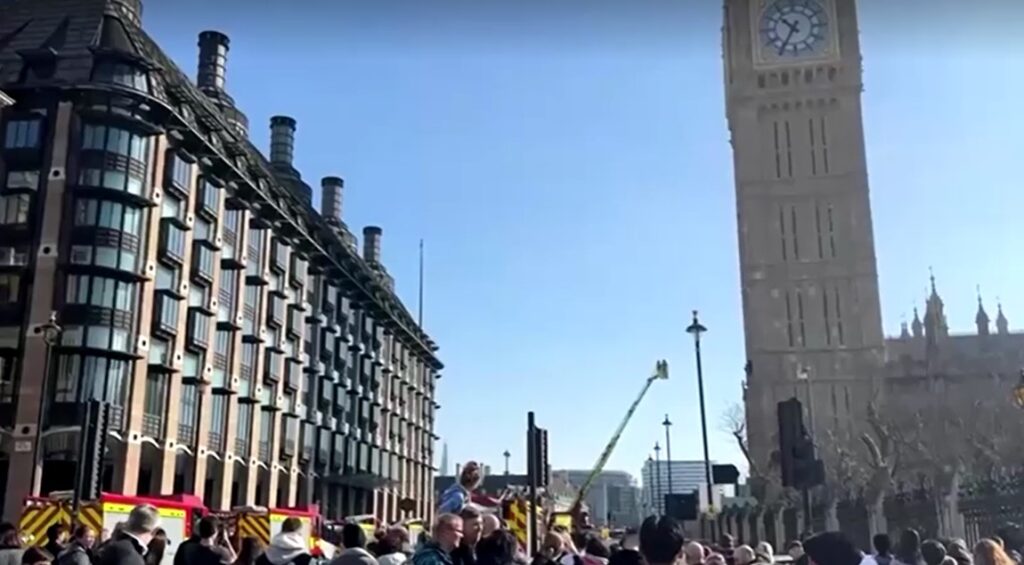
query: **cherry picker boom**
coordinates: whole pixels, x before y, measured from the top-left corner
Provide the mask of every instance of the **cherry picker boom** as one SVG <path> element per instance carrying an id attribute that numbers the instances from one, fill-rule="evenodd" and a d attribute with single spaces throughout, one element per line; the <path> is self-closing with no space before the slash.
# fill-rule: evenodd
<path id="1" fill-rule="evenodd" d="M 661 360 L 656 363 L 654 373 L 647 379 L 638 396 L 629 407 L 625 415 L 598 459 L 594 467 L 581 486 L 570 509 L 570 513 L 574 529 L 582 529 L 588 526 L 582 515 L 582 506 L 589 489 L 598 475 L 602 472 L 632 416 L 652 385 L 657 380 L 663 380 L 668 378 L 668 368 L 667 361 Z"/>

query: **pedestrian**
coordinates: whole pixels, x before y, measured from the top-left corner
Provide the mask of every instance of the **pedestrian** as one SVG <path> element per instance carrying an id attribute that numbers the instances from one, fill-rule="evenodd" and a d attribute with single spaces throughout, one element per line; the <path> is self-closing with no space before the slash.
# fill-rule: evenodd
<path id="1" fill-rule="evenodd" d="M 737 547 L 733 550 L 733 558 L 735 565 L 750 565 L 754 563 L 756 557 L 753 549 L 748 545 L 744 544 Z"/>
<path id="2" fill-rule="evenodd" d="M 735 545 L 735 541 L 732 535 L 725 533 L 720 536 L 718 545 L 716 551 L 722 555 L 728 565 L 734 565 L 735 561 L 734 555 Z"/>
<path id="3" fill-rule="evenodd" d="M 705 548 L 699 543 L 691 541 L 685 544 L 683 551 L 685 565 L 703 565 L 705 561 Z"/>
<path id="4" fill-rule="evenodd" d="M 943 565 L 946 558 L 946 550 L 944 545 L 940 542 L 934 539 L 930 539 L 922 543 L 920 551 L 923 559 L 926 565 Z"/>
<path id="5" fill-rule="evenodd" d="M 55 523 L 48 527 L 46 531 L 46 535 L 47 541 L 43 548 L 51 557 L 51 561 L 56 559 L 63 551 L 67 543 L 68 533 L 68 528 L 64 525 L 60 523 Z"/>
<path id="6" fill-rule="evenodd" d="M 468 461 L 461 471 L 457 481 L 442 493 L 438 510 L 439 514 L 448 513 L 459 514 L 465 506 L 471 502 L 471 493 L 478 488 L 482 479 L 480 465 L 473 461 Z"/>
<path id="7" fill-rule="evenodd" d="M 583 553 L 581 557 L 585 565 L 607 565 L 611 555 L 609 549 L 600 538 L 593 534 L 589 534 L 586 538 L 583 545 L 584 549 Z"/>
<path id="8" fill-rule="evenodd" d="M 366 535 L 362 527 L 357 524 L 351 523 L 345 523 L 341 533 L 343 550 L 330 563 L 330 565 L 378 565 L 378 561 L 367 548 L 367 542 Z M 383 533 L 380 539 L 384 538 Z"/>
<path id="9" fill-rule="evenodd" d="M 24 550 L 16 527 L 10 523 L 2 523 L 0 526 L 0 565 L 20 565 Z"/>
<path id="10" fill-rule="evenodd" d="M 154 532 L 159 526 L 159 517 L 158 510 L 150 504 L 137 505 L 132 509 L 122 529 L 112 537 L 99 554 L 96 565 L 146 565 L 143 557 Z"/>
<path id="11" fill-rule="evenodd" d="M 755 549 L 755 563 L 762 564 L 774 564 L 774 549 L 771 544 L 763 540 L 762 542 L 758 543 Z"/>
<path id="12" fill-rule="evenodd" d="M 401 565 L 408 560 L 407 552 L 410 542 L 410 535 L 408 531 L 405 527 L 396 524 L 388 529 L 379 546 L 379 552 L 377 558 L 379 565 Z"/>
<path id="13" fill-rule="evenodd" d="M 880 533 L 873 536 L 872 542 L 875 552 L 873 558 L 877 565 L 891 565 L 894 560 L 892 553 L 892 541 L 888 534 Z"/>
<path id="14" fill-rule="evenodd" d="M 237 558 L 229 543 L 226 543 L 226 533 L 219 519 L 215 516 L 204 516 L 197 524 L 192 536 L 178 547 L 174 559 L 174 565 L 231 565 Z"/>
<path id="15" fill-rule="evenodd" d="M 481 537 L 488 537 L 494 532 L 501 529 L 501 522 L 495 514 L 491 513 L 485 513 L 482 517 L 482 526 Z"/>
<path id="16" fill-rule="evenodd" d="M 35 547 L 30 547 L 23 552 L 21 558 L 20 565 L 50 565 L 52 561 L 49 554 L 46 550 Z"/>
<path id="17" fill-rule="evenodd" d="M 92 549 L 96 541 L 96 536 L 94 531 L 87 526 L 80 525 L 73 531 L 73 537 L 55 561 L 56 565 L 91 565 L 92 559 Z"/>
<path id="18" fill-rule="evenodd" d="M 480 539 L 476 546 L 477 565 L 516 565 L 517 559 L 518 541 L 511 532 L 499 529 Z"/>
<path id="19" fill-rule="evenodd" d="M 811 565 L 860 565 L 863 559 L 863 555 L 856 547 L 843 533 L 834 531 L 817 534 L 805 540 L 802 545 Z"/>
<path id="20" fill-rule="evenodd" d="M 563 551 L 564 543 L 562 535 L 554 531 L 548 531 L 545 535 L 541 543 L 539 550 L 534 556 L 530 565 L 558 565 L 558 561 Z"/>
<path id="21" fill-rule="evenodd" d="M 1011 558 L 1008 556 L 1002 546 L 997 542 L 991 539 L 983 539 L 976 544 L 974 550 L 974 565 L 1015 565 Z"/>
<path id="22" fill-rule="evenodd" d="M 915 529 L 910 528 L 903 531 L 900 538 L 900 542 L 896 552 L 894 565 L 925 565 L 920 549 L 921 542 L 920 535 Z"/>
<path id="23" fill-rule="evenodd" d="M 460 515 L 463 526 L 463 535 L 460 543 L 451 553 L 451 557 L 453 565 L 476 565 L 476 546 L 481 538 L 483 522 L 480 511 L 472 504 L 466 506 L 461 510 Z"/>
<path id="24" fill-rule="evenodd" d="M 147 550 L 144 556 L 145 565 L 161 565 L 164 559 L 169 542 L 166 531 L 161 528 L 157 528 L 152 538 L 147 545 Z"/>
<path id="25" fill-rule="evenodd" d="M 432 528 L 432 538 L 418 548 L 412 559 L 413 565 L 453 565 L 451 556 L 451 552 L 460 544 L 463 533 L 463 526 L 462 519 L 459 515 L 448 513 L 443 513 L 436 518 Z"/>
<path id="26" fill-rule="evenodd" d="M 664 516 L 660 517 L 650 516 L 642 523 L 639 534 L 639 546 L 640 552 L 648 565 L 673 565 L 681 559 L 684 542 L 684 532 L 680 523 L 670 516 Z"/>
<path id="27" fill-rule="evenodd" d="M 241 540 L 239 552 L 233 565 L 255 565 L 258 559 L 263 553 L 264 549 L 260 540 L 253 536 L 246 536 Z"/>
<path id="28" fill-rule="evenodd" d="M 257 560 L 257 565 L 308 565 L 312 559 L 308 545 L 308 541 L 303 532 L 302 522 L 298 518 L 288 517 L 282 523 L 281 530 L 271 539 L 270 544 L 264 553 Z"/>
<path id="29" fill-rule="evenodd" d="M 787 544 L 786 551 L 787 553 L 794 562 L 802 558 L 804 554 L 804 551 L 802 542 L 798 540 L 794 540 Z"/>
<path id="30" fill-rule="evenodd" d="M 957 538 L 951 541 L 947 548 L 947 552 L 948 556 L 953 558 L 957 565 L 973 565 L 973 557 L 971 553 L 967 548 L 965 540 Z"/>

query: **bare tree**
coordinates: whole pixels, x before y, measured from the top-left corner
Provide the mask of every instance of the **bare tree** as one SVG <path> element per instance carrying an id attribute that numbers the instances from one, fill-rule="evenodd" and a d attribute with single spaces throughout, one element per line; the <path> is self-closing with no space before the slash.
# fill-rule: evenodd
<path id="1" fill-rule="evenodd" d="M 720 429 L 731 435 L 736 442 L 739 449 L 747 461 L 751 476 L 759 477 L 763 477 L 762 469 L 752 457 L 748 447 L 745 415 L 742 406 L 738 404 L 732 404 L 722 415 L 720 425 Z"/>

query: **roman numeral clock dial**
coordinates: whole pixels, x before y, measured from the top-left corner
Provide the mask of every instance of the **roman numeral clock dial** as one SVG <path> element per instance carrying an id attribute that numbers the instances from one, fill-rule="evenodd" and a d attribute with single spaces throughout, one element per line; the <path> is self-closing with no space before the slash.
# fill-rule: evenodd
<path id="1" fill-rule="evenodd" d="M 808 59 L 820 59 L 832 55 L 834 51 L 833 38 L 833 20 L 830 0 L 763 0 L 760 4 L 756 42 L 759 62 L 764 63 L 782 63 Z"/>

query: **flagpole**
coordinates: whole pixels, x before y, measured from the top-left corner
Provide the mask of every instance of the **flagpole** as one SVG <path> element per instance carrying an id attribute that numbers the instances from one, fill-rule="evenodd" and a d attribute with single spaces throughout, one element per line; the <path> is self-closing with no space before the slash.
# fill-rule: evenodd
<path id="1" fill-rule="evenodd" d="M 423 324 L 423 309 L 424 287 L 424 241 L 421 237 L 419 245 L 419 277 L 418 300 L 418 324 L 422 330 Z"/>

